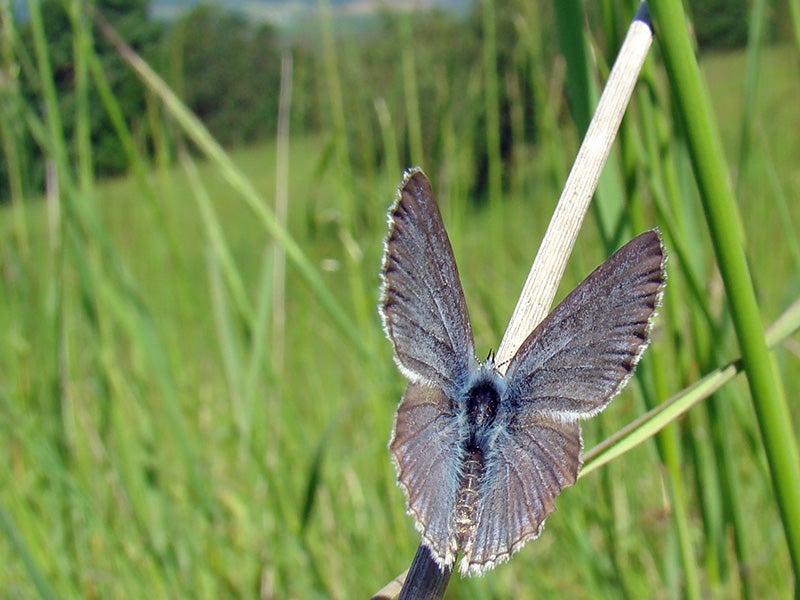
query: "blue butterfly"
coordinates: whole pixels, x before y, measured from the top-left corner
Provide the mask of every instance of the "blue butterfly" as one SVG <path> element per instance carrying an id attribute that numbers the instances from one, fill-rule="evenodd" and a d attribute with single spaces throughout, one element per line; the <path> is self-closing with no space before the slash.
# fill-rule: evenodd
<path id="1" fill-rule="evenodd" d="M 626 244 L 585 279 L 538 325 L 510 360 L 503 375 L 491 356 L 483 363 L 476 358 L 470 321 L 452 249 L 426 176 L 418 168 L 406 172 L 388 216 L 389 228 L 384 250 L 380 312 L 386 333 L 393 345 L 397 367 L 410 382 L 399 405 L 389 446 L 406 503 L 424 542 L 441 569 L 451 568 L 458 554 L 464 554 L 459 566 L 462 575 L 481 574 L 504 561 L 541 532 L 546 517 L 555 510 L 554 500 L 564 487 L 574 484 L 581 465 L 582 440 L 579 419 L 598 414 L 624 386 L 647 345 L 652 318 L 661 299 L 665 278 L 665 253 L 658 230 L 647 231 Z"/>

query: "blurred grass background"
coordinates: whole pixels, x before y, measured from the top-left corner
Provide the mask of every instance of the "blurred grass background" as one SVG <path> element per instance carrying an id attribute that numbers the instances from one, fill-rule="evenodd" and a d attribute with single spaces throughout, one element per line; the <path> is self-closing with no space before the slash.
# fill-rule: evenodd
<path id="1" fill-rule="evenodd" d="M 483 1 L 458 19 L 441 13 L 384 14 L 369 32 L 339 29 L 326 1 L 300 44 L 278 43 L 263 56 L 270 123 L 259 140 L 234 135 L 220 148 L 177 99 L 204 117 L 183 69 L 216 77 L 212 54 L 200 61 L 173 38 L 157 67 L 171 86 L 112 57 L 88 7 L 79 2 L 58 3 L 69 40 L 48 33 L 49 15 L 32 2 L 22 22 L 3 3 L 2 106 L 4 202 L 0 209 L 0 443 L 8 467 L 0 470 L 0 588 L 8 598 L 194 597 L 333 598 L 366 597 L 408 566 L 419 538 L 405 512 L 386 446 L 404 380 L 396 370 L 375 309 L 385 216 L 404 167 L 419 163 L 432 180 L 456 252 L 480 355 L 498 344 L 635 3 L 536 3 Z M 747 385 L 741 376 L 661 433 L 565 491 L 541 538 L 481 580 L 452 579 L 448 597 L 787 597 L 796 585 L 782 516 Z M 632 385 L 583 431 L 587 450 L 651 407 L 740 355 L 687 148 L 692 132 L 680 125 L 657 39 L 561 289 L 563 294 L 634 233 L 659 224 L 671 252 L 667 293 L 651 346 Z M 701 63 L 729 166 L 762 322 L 769 325 L 800 297 L 800 175 L 799 65 L 792 5 L 754 3 L 742 47 L 703 53 Z M 773 354 L 798 435 L 800 338 L 795 331 Z M 136 82 L 143 120 L 133 121 L 114 77 L 123 68 Z M 277 126 L 280 56 L 294 83 L 286 117 L 290 134 Z M 115 151 L 126 176 L 100 178 Z M 205 123 L 216 136 L 239 127 L 229 118 Z M 97 142 L 99 114 L 105 116 L 114 144 Z M 70 77 L 69 103 L 60 91 L 66 63 Z M 255 127 L 259 116 L 241 109 L 241 120 Z M 218 82 L 212 91 L 221 99 L 229 89 Z"/>

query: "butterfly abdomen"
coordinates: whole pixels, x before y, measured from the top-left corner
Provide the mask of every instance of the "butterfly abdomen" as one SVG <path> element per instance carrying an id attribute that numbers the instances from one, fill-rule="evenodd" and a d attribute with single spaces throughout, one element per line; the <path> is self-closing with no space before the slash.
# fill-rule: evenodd
<path id="1" fill-rule="evenodd" d="M 477 524 L 476 517 L 476 511 L 480 492 L 484 479 L 485 471 L 482 451 L 474 446 L 465 453 L 462 465 L 462 474 L 457 494 L 455 512 L 456 535 L 458 548 L 463 549 Z"/>

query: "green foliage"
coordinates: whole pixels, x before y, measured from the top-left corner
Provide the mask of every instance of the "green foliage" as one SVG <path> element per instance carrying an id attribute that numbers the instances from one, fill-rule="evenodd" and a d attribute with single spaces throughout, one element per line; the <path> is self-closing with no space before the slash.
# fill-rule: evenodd
<path id="1" fill-rule="evenodd" d="M 74 157 L 77 152 L 77 112 L 79 91 L 76 87 L 76 66 L 75 27 L 82 27 L 89 14 L 77 13 L 59 0 L 43 0 L 41 7 L 45 34 L 49 42 L 47 47 L 65 135 Z M 95 36 L 91 41 L 95 54 L 106 76 L 111 90 L 128 122 L 146 149 L 149 136 L 145 115 L 145 95 L 143 89 L 121 59 L 103 39 Z M 92 145 L 98 150 L 93 156 L 93 170 L 99 176 L 121 173 L 129 166 L 125 151 L 115 131 L 110 117 L 104 109 L 96 86 L 89 86 L 86 90 L 88 103 L 91 107 L 88 135 Z M 18 40 L 7 36 L 7 42 L 18 41 L 16 46 L 6 45 L 19 56 L 19 79 L 15 82 L 22 104 L 11 94 L 6 94 L 4 100 L 8 118 L 12 126 L 15 119 L 29 120 L 24 111 L 31 109 L 38 117 L 42 117 L 43 106 L 37 102 L 42 93 L 39 75 L 34 66 L 32 33 L 28 22 L 20 27 Z M 160 24 L 148 18 L 148 1 L 136 0 L 101 0 L 95 4 L 139 53 L 148 57 L 161 34 Z M 18 147 L 27 166 L 22 183 L 27 191 L 41 190 L 44 178 L 44 159 L 52 150 L 31 131 L 19 131 L 16 135 Z M 2 185 L 0 194 L 6 195 L 9 191 Z"/>
<path id="2" fill-rule="evenodd" d="M 744 47 L 747 41 L 748 18 L 749 8 L 751 3 L 746 0 L 689 0 L 689 5 L 694 23 L 697 42 L 701 49 L 727 49 Z"/>
<path id="3" fill-rule="evenodd" d="M 482 198 L 487 190 L 490 161 L 502 166 L 503 182 L 515 181 L 514 166 L 538 140 L 540 123 L 549 119 L 536 111 L 551 110 L 559 98 L 544 99 L 549 90 L 536 90 L 543 69 L 554 63 L 557 47 L 554 29 L 540 24 L 553 19 L 550 4 L 536 6 L 522 0 L 498 0 L 492 5 L 495 73 L 488 73 L 483 52 L 488 38 L 480 1 L 462 15 L 435 9 L 404 14 L 385 12 L 369 25 L 362 25 L 357 36 L 339 36 L 334 44 L 341 64 L 339 75 L 346 88 L 345 130 L 352 163 L 368 171 L 385 166 L 393 156 L 386 156 L 377 104 L 381 103 L 398 134 L 400 165 L 444 161 L 450 152 L 444 140 L 452 139 L 465 161 L 475 165 L 464 184 L 472 197 Z M 319 23 L 313 22 L 286 38 L 268 23 L 256 23 L 212 5 L 199 5 L 166 26 L 149 18 L 147 0 L 105 0 L 95 5 L 136 51 L 153 63 L 220 142 L 229 146 L 256 141 L 275 133 L 281 51 L 293 55 L 296 93 L 292 114 L 292 131 L 312 133 L 327 130 L 331 119 L 330 92 L 324 84 L 324 59 L 319 41 Z M 165 132 L 155 131 L 143 89 L 97 33 L 91 35 L 97 56 L 126 123 L 142 152 L 153 153 Z M 44 24 L 67 137 L 75 145 L 74 28 L 62 0 L 45 1 Z M 698 0 L 692 3 L 697 37 L 702 48 L 720 48 L 743 45 L 747 33 L 747 3 Z M 87 88 L 95 173 L 101 176 L 121 173 L 130 168 L 130 159 L 115 132 L 95 84 Z M 42 189 L 45 151 L 27 131 L 19 147 L 28 189 Z M 23 68 L 20 83 L 27 105 L 33 105 L 38 86 L 29 68 Z M 29 64 L 31 49 L 27 27 L 21 27 L 21 65 Z M 417 107 L 408 106 L 411 76 L 416 87 Z M 497 135 L 497 143 L 486 138 L 489 131 Z M 9 116 L 10 124 L 23 116 Z M 0 183 L 3 198 L 9 193 Z"/>
<path id="4" fill-rule="evenodd" d="M 388 13 L 384 15 L 377 30 L 366 34 L 356 42 L 341 40 L 337 50 L 343 56 L 341 76 L 349 92 L 347 100 L 349 114 L 347 136 L 354 140 L 364 136 L 377 136 L 380 129 L 374 104 L 377 97 L 386 104 L 393 124 L 399 133 L 400 163 L 406 165 L 423 163 L 428 160 L 439 163 L 448 160 L 447 142 L 452 140 L 474 166 L 465 183 L 472 197 L 480 197 L 486 192 L 489 151 L 487 144 L 487 108 L 483 98 L 487 88 L 484 81 L 483 42 L 486 36 L 480 3 L 476 3 L 464 19 L 450 13 L 434 10 L 406 14 Z M 525 3 L 517 0 L 510 2 L 499 2 L 496 11 L 496 74 L 498 97 L 499 153 L 511 166 L 511 149 L 534 143 L 536 139 L 536 109 L 531 93 L 535 69 L 555 58 L 555 48 L 551 31 L 545 28 L 542 35 L 534 41 L 518 34 L 523 23 L 519 18 Z M 417 116 L 409 110 L 407 92 L 409 74 L 413 76 L 420 107 Z M 410 138 L 412 131 L 409 121 L 412 117 L 418 121 L 424 155 L 416 155 Z M 410 73 L 402 68 L 408 52 L 413 56 L 414 71 Z M 380 165 L 387 159 L 379 149 L 376 155 L 363 157 Z M 374 90 L 373 95 L 358 94 L 362 88 Z M 546 19 L 549 12 L 546 8 L 539 18 Z M 377 140 L 370 143 L 381 149 Z"/>
<path id="5" fill-rule="evenodd" d="M 225 12 L 220 8 L 209 5 L 199 5 L 171 25 L 165 40 L 170 63 L 173 67 L 170 79 L 189 107 L 204 122 L 216 139 L 226 145 L 240 144 L 262 138 L 275 132 L 280 72 L 280 56 L 276 46 L 276 34 L 273 28 L 265 23 L 253 26 L 241 16 Z"/>

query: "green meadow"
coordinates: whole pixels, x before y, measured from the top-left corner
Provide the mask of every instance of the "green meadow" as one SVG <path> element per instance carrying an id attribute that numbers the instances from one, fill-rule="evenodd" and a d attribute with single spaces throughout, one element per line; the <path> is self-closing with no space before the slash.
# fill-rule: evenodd
<path id="1" fill-rule="evenodd" d="M 14 598 L 364 598 L 408 568 L 419 541 L 386 450 L 395 408 L 405 387 L 376 311 L 386 214 L 405 167 L 420 164 L 432 181 L 456 254 L 480 357 L 497 348 L 582 137 L 558 85 L 575 76 L 543 64 L 534 91 L 542 94 L 538 144 L 517 144 L 502 158 L 490 144 L 489 167 L 501 183 L 476 199 L 464 182 L 474 167 L 473 133 L 456 130 L 450 113 L 442 114 L 437 134 L 447 159 L 434 164 L 424 149 L 406 164 L 399 149 L 400 124 L 415 130 L 414 112 L 380 122 L 384 161 L 368 168 L 353 157 L 375 151 L 346 134 L 341 120 L 361 118 L 348 112 L 343 67 L 332 63 L 320 71 L 331 91 L 330 122 L 319 134 L 289 134 L 251 146 L 223 151 L 146 70 L 139 73 L 170 135 L 191 140 L 191 152 L 176 143 L 174 161 L 149 161 L 139 153 L 127 177 L 99 180 L 85 166 L 92 147 L 71 149 L 51 119 L 32 124 L 53 159 L 49 193 L 0 205 L 0 446 L 7 467 L 0 470 L 0 596 Z M 786 505 L 794 488 L 800 415 L 800 169 L 800 57 L 797 46 L 751 44 L 742 50 L 702 55 L 700 70 L 713 106 L 710 131 L 718 130 L 735 205 L 720 205 L 699 180 L 693 129 L 684 127 L 674 73 L 662 62 L 671 41 L 656 41 L 559 291 L 559 299 L 634 233 L 659 225 L 669 253 L 668 283 L 649 349 L 630 384 L 602 415 L 583 424 L 587 452 L 636 418 L 740 357 L 744 338 L 755 345 L 736 378 L 659 425 L 665 427 L 563 491 L 541 537 L 482 578 L 452 578 L 446 598 L 552 597 L 557 598 L 786 598 L 796 593 L 800 508 Z M 743 320 L 765 329 L 786 315 L 768 354 L 742 332 L 742 318 L 733 314 L 728 300 L 753 292 L 757 305 Z M 715 211 L 727 211 L 742 246 L 730 249 L 711 234 Z M 597 72 L 583 82 L 586 99 L 604 79 L 617 47 L 607 47 Z M 728 278 L 739 248 L 745 257 L 744 285 Z M 599 39 L 579 22 L 571 34 L 591 45 Z M 773 386 L 747 379 L 763 363 Z M 666 24 L 666 10 L 652 2 L 655 23 Z M 479 87 L 464 94 L 481 102 L 492 94 Z M 347 65 L 350 46 L 337 46 L 339 65 Z M 412 85 L 408 102 L 426 102 Z M 614 26 L 624 32 L 630 12 Z M 54 101 L 43 85 L 41 103 Z"/>

